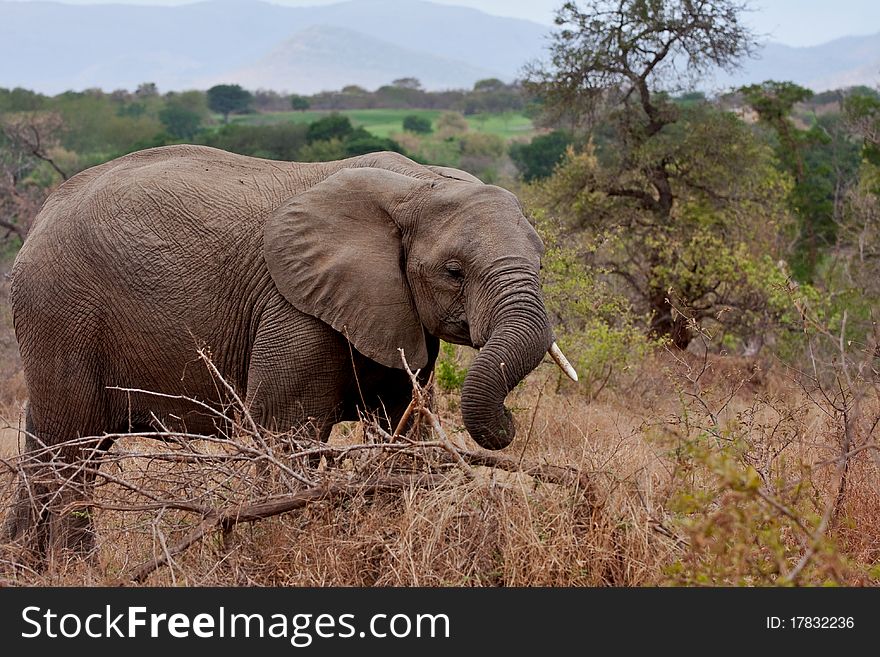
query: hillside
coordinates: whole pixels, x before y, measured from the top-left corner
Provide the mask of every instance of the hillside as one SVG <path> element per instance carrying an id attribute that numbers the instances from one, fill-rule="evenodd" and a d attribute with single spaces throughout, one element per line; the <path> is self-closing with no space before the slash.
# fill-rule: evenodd
<path id="1" fill-rule="evenodd" d="M 335 87 L 327 84 L 329 80 L 347 80 L 336 87 L 353 82 L 363 87 L 373 89 L 400 77 L 416 77 L 428 89 L 443 89 L 463 86 L 470 87 L 478 79 L 495 76 L 495 71 L 470 65 L 465 62 L 405 48 L 373 38 L 349 29 L 321 25 L 307 28 L 286 41 L 250 65 L 199 82 L 198 86 L 205 88 L 223 82 L 235 82 L 252 89 L 263 88 L 311 94 Z"/>
<path id="2" fill-rule="evenodd" d="M 796 48 L 777 43 L 768 43 L 756 53 L 756 57 L 746 62 L 742 69 L 730 74 L 720 74 L 715 81 L 718 86 L 734 86 L 769 80 L 789 80 L 818 92 L 860 85 L 877 86 L 880 81 L 880 32 L 865 36 L 851 36 L 833 40 L 816 46 Z"/>
<path id="3" fill-rule="evenodd" d="M 134 89 L 142 82 L 153 81 L 163 90 L 203 87 L 218 81 L 237 81 L 247 85 L 307 94 L 354 84 L 373 88 L 399 77 L 419 77 L 427 89 L 468 88 L 480 77 L 497 77 L 509 82 L 521 76 L 523 64 L 542 56 L 549 27 L 532 22 L 490 15 L 473 9 L 416 0 L 354 0 L 316 7 L 286 7 L 256 0 L 211 0 L 182 6 L 74 5 L 51 2 L 13 2 L 0 0 L 0 59 L 8 64 L 0 68 L 0 87 L 22 86 L 50 94 L 93 87 Z M 818 91 L 861 84 L 872 86 L 880 82 L 880 33 L 869 36 L 847 37 L 804 49 L 770 42 L 734 74 L 721 74 L 703 86 L 716 88 L 774 79 L 789 79 Z"/>
<path id="4" fill-rule="evenodd" d="M 93 87 L 133 89 L 143 81 L 155 81 L 162 90 L 202 86 L 205 80 L 226 79 L 254 66 L 264 57 L 276 62 L 292 39 L 300 45 L 289 54 L 300 62 L 278 62 L 280 77 L 261 76 L 259 84 L 301 92 L 337 88 L 355 82 L 367 61 L 376 73 L 387 71 L 392 78 L 376 79 L 376 84 L 389 82 L 398 72 L 424 78 L 427 88 L 470 87 L 478 77 L 495 76 L 511 82 L 524 62 L 539 55 L 547 27 L 526 21 L 492 16 L 471 9 L 407 0 L 359 0 L 321 7 L 284 7 L 253 0 L 215 0 L 176 7 L 114 5 L 71 5 L 49 2 L 0 2 L 0 59 L 15 65 L 0 67 L 0 86 L 22 86 L 50 94 Z M 316 87 L 283 76 L 292 71 L 302 72 Z M 320 68 L 320 73 L 306 70 L 309 66 Z"/>

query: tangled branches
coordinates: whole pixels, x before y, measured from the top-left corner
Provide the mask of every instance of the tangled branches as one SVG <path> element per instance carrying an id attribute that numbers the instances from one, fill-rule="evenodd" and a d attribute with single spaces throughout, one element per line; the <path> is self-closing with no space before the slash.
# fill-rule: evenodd
<path id="1" fill-rule="evenodd" d="M 219 419 L 217 435 L 201 435 L 165 430 L 134 434 L 123 433 L 81 438 L 56 445 L 41 445 L 37 436 L 27 435 L 32 449 L 16 458 L 0 460 L 4 469 L 16 475 L 26 502 L 10 512 L 6 526 L 45 516 L 80 519 L 90 528 L 97 519 L 99 545 L 106 548 L 105 525 L 115 527 L 128 538 L 138 535 L 144 560 L 124 567 L 117 582 L 143 582 L 162 567 L 169 566 L 173 580 L 176 561 L 194 546 L 216 539 L 228 549 L 238 525 L 250 525 L 312 507 L 335 509 L 348 502 L 398 498 L 417 490 L 434 489 L 496 479 L 494 471 L 506 471 L 538 482 L 567 487 L 587 505 L 596 505 L 587 475 L 572 467 L 529 463 L 506 456 L 462 447 L 449 436 L 430 404 L 430 396 L 404 362 L 413 384 L 413 399 L 403 417 L 393 429 L 377 418 L 366 418 L 347 436 L 327 444 L 316 441 L 307 429 L 278 435 L 257 425 L 243 401 L 202 351 L 201 358 L 228 396 L 229 406 L 220 410 L 197 400 L 190 400 Z M 58 533 L 51 521 L 41 533 L 20 536 L 19 543 L 26 548 L 55 541 Z M 128 394 L 157 394 L 141 390 L 127 389 Z M 14 563 L 25 565 L 24 549 Z M 116 446 L 107 452 L 101 448 L 111 442 Z"/>

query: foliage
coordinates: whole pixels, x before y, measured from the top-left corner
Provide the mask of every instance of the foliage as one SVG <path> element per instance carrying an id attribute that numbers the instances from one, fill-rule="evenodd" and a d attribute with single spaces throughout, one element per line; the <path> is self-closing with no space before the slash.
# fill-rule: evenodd
<path id="1" fill-rule="evenodd" d="M 48 99 L 43 95 L 33 91 L 19 87 L 12 89 L 0 88 L 0 113 L 11 112 L 15 112 L 32 111 L 41 109 L 45 106 Z"/>
<path id="2" fill-rule="evenodd" d="M 637 318 L 625 297 L 617 292 L 579 257 L 577 248 L 566 240 L 557 217 L 533 206 L 531 213 L 535 218 L 539 232 L 547 248 L 542 260 L 542 281 L 546 307 L 554 323 L 554 329 L 559 343 L 579 373 L 580 381 L 576 389 L 589 397 L 595 396 L 611 381 L 645 356 L 650 344 L 637 324 Z"/>
<path id="3" fill-rule="evenodd" d="M 404 152 L 403 148 L 394 140 L 387 138 L 377 137 L 371 134 L 362 128 L 356 128 L 343 142 L 343 146 L 346 157 L 351 157 L 365 154 L 373 152 L 390 151 L 402 153 Z"/>
<path id="4" fill-rule="evenodd" d="M 336 113 L 334 113 L 315 121 L 308 126 L 307 138 L 308 143 L 338 139 L 343 140 L 353 133 L 354 129 L 350 119 L 346 116 Z"/>
<path id="5" fill-rule="evenodd" d="M 241 154 L 272 159 L 295 161 L 307 141 L 307 126 L 289 123 L 266 126 L 253 126 L 228 124 L 213 132 L 204 132 L 199 135 L 198 143 Z"/>
<path id="6" fill-rule="evenodd" d="M 717 221 L 713 206 L 724 203 L 727 182 L 736 175 L 726 163 L 741 164 L 733 142 L 743 141 L 734 124 L 699 106 L 678 105 L 665 92 L 714 67 L 730 67 L 752 48 L 752 36 L 740 21 L 740 6 L 731 0 L 695 4 L 687 0 L 590 0 L 583 9 L 568 1 L 558 12 L 556 22 L 561 28 L 552 35 L 550 64 L 531 66 L 526 86 L 542 98 L 545 115 L 577 122 L 595 134 L 599 161 L 581 170 L 580 191 L 570 186 L 562 194 L 581 198 L 582 229 L 601 216 L 606 224 L 620 226 L 618 248 L 612 249 L 609 269 L 629 284 L 637 299 L 651 314 L 651 332 L 657 336 L 668 336 L 677 347 L 686 348 L 692 337 L 689 316 L 676 311 L 668 291 L 683 281 L 667 279 L 691 239 L 678 228 L 681 218 L 693 213 L 679 209 L 682 198 L 708 210 L 700 220 L 685 222 L 685 226 L 704 224 L 703 230 L 713 231 Z M 705 314 L 717 311 L 714 304 L 704 305 L 704 297 L 716 284 L 712 278 L 700 277 L 703 282 L 697 289 L 678 287 L 675 291 L 681 302 Z M 593 235 L 599 237 L 603 231 L 592 225 Z M 554 203 L 561 203 L 564 196 L 556 196 Z M 568 173 L 560 177 L 576 182 Z M 571 160 L 586 164 L 589 158 Z"/>
<path id="7" fill-rule="evenodd" d="M 645 133 L 643 139 L 651 136 L 671 120 L 669 103 L 651 97 L 657 91 L 687 84 L 697 76 L 716 67 L 730 68 L 753 48 L 753 36 L 741 21 L 742 6 L 733 0 L 694 3 L 688 0 L 590 0 L 580 4 L 567 2 L 558 10 L 555 21 L 560 28 L 551 37 L 549 65 L 533 64 L 528 68 L 527 89 L 542 98 L 545 112 L 561 116 L 573 111 L 575 116 L 584 117 L 608 107 L 620 107 Z"/>
<path id="8" fill-rule="evenodd" d="M 0 243 L 8 243 L 11 239 L 19 243 L 25 239 L 33 219 L 49 191 L 54 185 L 68 177 L 69 154 L 59 146 L 59 137 L 63 127 L 63 120 L 56 112 L 17 112 L 0 115 L 0 232 Z"/>
<path id="9" fill-rule="evenodd" d="M 616 153 L 589 148 L 579 153 L 571 152 L 552 177 L 532 188 L 538 203 L 558 216 L 567 230 L 585 236 L 584 258 L 624 285 L 639 314 L 650 314 L 652 333 L 679 341 L 676 346 L 686 346 L 696 331 L 709 331 L 716 339 L 726 335 L 742 342 L 771 329 L 791 309 L 778 293 L 786 288 L 787 272 L 772 256 L 779 250 L 780 236 L 790 221 L 784 204 L 789 188 L 788 180 L 775 169 L 773 156 L 735 116 L 704 108 L 685 110 L 678 124 L 669 126 L 637 154 L 650 164 L 645 172 L 635 168 L 624 173 L 615 164 Z M 651 168 L 659 156 L 669 168 L 670 193 L 676 198 L 667 218 L 644 207 L 642 199 L 614 193 L 623 188 L 637 194 L 647 193 Z M 657 309 L 668 306 L 666 331 L 657 330 Z"/>
<path id="10" fill-rule="evenodd" d="M 190 140 L 197 134 L 201 126 L 201 118 L 197 113 L 180 106 L 170 105 L 159 111 L 159 118 L 169 135 L 176 139 Z"/>
<path id="11" fill-rule="evenodd" d="M 61 146 L 80 155 L 81 168 L 102 162 L 131 151 L 134 144 L 151 139 L 162 131 L 162 125 L 158 118 L 158 111 L 162 105 L 161 97 L 137 98 L 128 96 L 115 98 L 99 92 L 67 92 L 52 99 L 51 108 L 62 116 L 66 128 L 61 135 Z M 133 107 L 140 107 L 139 111 L 134 112 L 128 111 Z"/>
<path id="12" fill-rule="evenodd" d="M 210 88 L 207 92 L 207 99 L 210 109 L 222 115 L 224 124 L 228 122 L 229 115 L 233 113 L 243 113 L 249 111 L 253 100 L 252 94 L 237 84 L 221 84 Z"/>
<path id="13" fill-rule="evenodd" d="M 557 130 L 545 135 L 536 136 L 530 143 L 512 143 L 509 150 L 510 156 L 523 179 L 527 182 L 548 177 L 563 158 L 572 140 L 571 136 L 567 131 Z"/>
<path id="14" fill-rule="evenodd" d="M 810 281 L 821 258 L 821 252 L 835 242 L 837 221 L 835 204 L 838 191 L 852 175 L 858 164 L 856 150 L 842 129 L 839 119 L 824 117 L 817 119 L 809 129 L 800 129 L 792 118 L 793 107 L 812 97 L 812 91 L 790 82 L 767 81 L 761 84 L 741 88 L 741 94 L 758 115 L 759 121 L 773 131 L 777 138 L 775 151 L 782 170 L 787 172 L 793 180 L 789 203 L 794 215 L 798 219 L 797 234 L 792 248 L 791 259 L 793 273 L 798 280 Z"/>
<path id="15" fill-rule="evenodd" d="M 290 107 L 295 111 L 304 111 L 310 108 L 310 102 L 306 97 L 294 94 L 290 96 Z"/>
<path id="16" fill-rule="evenodd" d="M 446 112 L 441 115 L 437 121 L 437 130 L 438 136 L 442 139 L 446 139 L 460 135 L 468 131 L 469 125 L 464 116 L 457 112 Z"/>
<path id="17" fill-rule="evenodd" d="M 854 132 L 861 138 L 863 143 L 862 155 L 872 166 L 880 166 L 880 98 L 876 92 L 870 91 L 850 94 L 843 103 L 844 114 L 847 122 Z"/>
<path id="18" fill-rule="evenodd" d="M 332 139 L 317 141 L 305 144 L 299 151 L 297 160 L 304 162 L 334 161 L 346 158 L 346 152 L 342 140 L 337 138 Z"/>
<path id="19" fill-rule="evenodd" d="M 402 126 L 404 130 L 420 134 L 428 134 L 432 132 L 432 128 L 431 121 L 426 117 L 418 115 L 408 115 L 403 119 Z"/>
<path id="20" fill-rule="evenodd" d="M 445 342 L 441 342 L 440 353 L 436 362 L 434 373 L 435 379 L 441 390 L 448 393 L 456 392 L 460 391 L 467 374 L 467 368 L 460 363 L 455 345 L 450 344 Z"/>

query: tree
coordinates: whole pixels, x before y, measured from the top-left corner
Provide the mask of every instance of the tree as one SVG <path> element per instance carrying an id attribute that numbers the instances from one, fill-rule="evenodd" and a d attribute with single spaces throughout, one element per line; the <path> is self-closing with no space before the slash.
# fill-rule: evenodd
<path id="1" fill-rule="evenodd" d="M 744 99 L 758 115 L 759 123 L 770 130 L 776 137 L 775 151 L 782 169 L 792 177 L 793 183 L 789 199 L 790 206 L 798 220 L 797 231 L 790 254 L 793 272 L 797 280 L 811 281 L 823 253 L 835 243 L 837 219 L 835 215 L 838 193 L 855 174 L 858 163 L 856 148 L 851 142 L 838 118 L 827 116 L 814 119 L 813 125 L 805 129 L 798 127 L 792 117 L 795 106 L 808 100 L 814 95 L 812 91 L 791 82 L 767 81 L 741 88 Z"/>
<path id="2" fill-rule="evenodd" d="M 23 112 L 4 114 L 0 119 L 0 232 L 0 243 L 13 236 L 23 241 L 27 234 L 31 223 L 49 192 L 55 184 L 68 178 L 68 173 L 58 162 L 58 156 L 64 154 L 59 145 L 59 137 L 64 128 L 63 120 L 59 114 L 52 112 Z"/>
<path id="3" fill-rule="evenodd" d="M 506 86 L 503 81 L 496 78 L 479 79 L 474 85 L 473 90 L 476 92 L 496 92 L 504 90 Z"/>
<path id="4" fill-rule="evenodd" d="M 248 111 L 251 105 L 253 98 L 251 93 L 236 84 L 230 85 L 225 84 L 214 86 L 207 91 L 209 108 L 222 115 L 224 123 L 228 123 L 228 118 L 231 113 L 244 113 Z"/>
<path id="5" fill-rule="evenodd" d="M 411 77 L 403 77 L 392 81 L 392 86 L 399 88 L 407 89 L 420 90 L 422 87 L 421 82 L 417 78 Z"/>
<path id="6" fill-rule="evenodd" d="M 177 139 L 190 140 L 198 133 L 201 125 L 201 118 L 198 113 L 181 106 L 171 104 L 159 111 L 159 118 L 169 135 Z"/>
<path id="7" fill-rule="evenodd" d="M 589 0 L 582 9 L 574 2 L 566 2 L 557 13 L 556 24 L 560 27 L 551 38 L 549 63 L 529 66 L 526 83 L 529 92 L 542 98 L 544 111 L 552 118 L 568 118 L 596 138 L 596 169 L 580 180 L 593 203 L 613 209 L 625 239 L 609 269 L 630 286 L 634 296 L 651 314 L 651 332 L 658 336 L 668 336 L 676 346 L 685 348 L 691 340 L 691 318 L 675 309 L 670 289 L 681 258 L 680 248 L 695 244 L 690 238 L 665 239 L 674 232 L 685 208 L 677 207 L 685 197 L 712 199 L 713 189 L 725 183 L 723 175 L 707 181 L 696 165 L 718 170 L 730 156 L 707 138 L 739 138 L 727 120 L 677 106 L 666 92 L 689 88 L 696 77 L 715 67 L 730 69 L 754 48 L 753 36 L 739 18 L 744 6 L 733 0 Z M 674 295 L 680 305 L 691 306 L 704 292 L 684 284 Z M 704 138 L 697 145 L 683 129 L 693 129 Z M 713 187 L 702 193 L 695 185 L 709 183 Z M 680 120 L 687 111 L 692 111 L 685 127 Z M 703 154 L 688 149 L 704 148 Z"/>
<path id="8" fill-rule="evenodd" d="M 469 125 L 465 117 L 461 114 L 457 112 L 445 112 L 437 119 L 437 128 L 438 136 L 442 139 L 449 139 L 460 135 L 468 131 Z"/>
<path id="9" fill-rule="evenodd" d="M 402 126 L 404 130 L 420 134 L 428 134 L 432 132 L 432 125 L 430 119 L 424 116 L 416 115 L 409 115 L 403 118 Z"/>
<path id="10" fill-rule="evenodd" d="M 306 97 L 294 94 L 290 98 L 290 104 L 291 108 L 295 111 L 304 111 L 309 109 L 310 105 L 309 101 Z"/>
<path id="11" fill-rule="evenodd" d="M 354 130 L 349 117 L 337 113 L 333 113 L 329 115 L 311 123 L 308 127 L 307 136 L 307 142 L 312 143 L 318 141 L 328 141 L 334 139 L 338 139 L 342 140 L 349 136 Z"/>
<path id="12" fill-rule="evenodd" d="M 140 84 L 137 88 L 135 92 L 135 96 L 139 98 L 145 98 L 158 96 L 158 89 L 156 84 L 152 82 L 146 82 Z"/>
<path id="13" fill-rule="evenodd" d="M 388 151 L 392 151 L 401 153 L 404 151 L 399 144 L 392 139 L 379 137 L 371 134 L 363 128 L 357 128 L 344 140 L 342 144 L 346 158 L 365 154 L 373 152 Z"/>
<path id="14" fill-rule="evenodd" d="M 512 143 L 508 152 L 523 179 L 527 182 L 548 177 L 552 174 L 555 168 L 562 160 L 572 140 L 570 133 L 562 130 L 557 130 L 546 135 L 537 136 L 529 143 Z"/>
<path id="15" fill-rule="evenodd" d="M 270 159 L 295 161 L 299 159 L 301 150 L 306 144 L 307 126 L 299 123 L 283 122 L 269 125 L 252 125 L 228 124 L 215 131 L 204 131 L 198 135 L 199 143 L 237 153 Z"/>
<path id="16" fill-rule="evenodd" d="M 188 91 L 179 93 L 169 92 L 165 98 L 165 107 L 159 111 L 158 116 L 166 131 L 170 136 L 176 139 L 191 140 L 198 133 L 202 126 L 210 117 L 206 95 L 199 91 Z"/>

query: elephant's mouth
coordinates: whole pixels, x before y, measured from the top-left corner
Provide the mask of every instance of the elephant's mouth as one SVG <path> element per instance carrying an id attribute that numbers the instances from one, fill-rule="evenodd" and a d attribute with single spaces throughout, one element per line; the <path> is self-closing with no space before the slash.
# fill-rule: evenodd
<path id="1" fill-rule="evenodd" d="M 447 342 L 469 346 L 474 346 L 471 339 L 471 335 L 470 326 L 466 319 L 447 319 L 443 321 L 441 338 Z"/>

